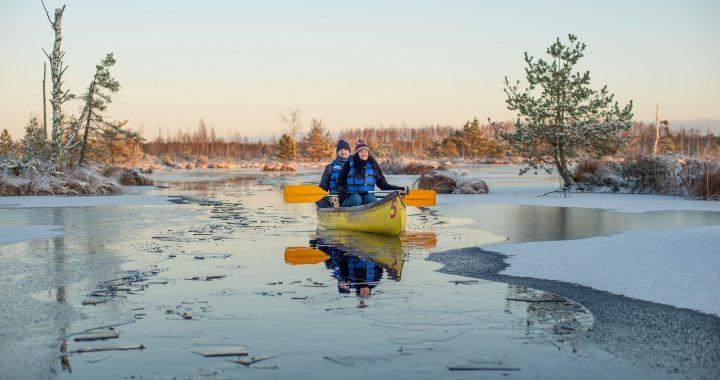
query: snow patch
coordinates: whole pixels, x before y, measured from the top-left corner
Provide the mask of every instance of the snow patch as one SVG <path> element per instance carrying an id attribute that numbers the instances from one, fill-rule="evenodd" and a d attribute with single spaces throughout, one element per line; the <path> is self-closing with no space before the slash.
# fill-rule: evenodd
<path id="1" fill-rule="evenodd" d="M 510 267 L 500 273 L 518 277 L 527 277 L 573 283 L 637 299 L 691 309 L 720 316 L 720 230 L 720 226 L 649 231 L 631 231 L 612 236 L 575 240 L 541 242 L 495 246 L 495 250 L 507 255 Z"/>

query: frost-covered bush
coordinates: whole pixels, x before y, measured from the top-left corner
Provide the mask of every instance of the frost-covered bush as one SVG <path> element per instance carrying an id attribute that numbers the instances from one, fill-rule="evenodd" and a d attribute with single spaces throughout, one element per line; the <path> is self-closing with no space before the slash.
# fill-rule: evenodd
<path id="1" fill-rule="evenodd" d="M 152 179 L 137 169 L 116 168 L 101 168 L 93 166 L 86 166 L 67 173 L 32 173 L 20 176 L 4 172 L 0 172 L 0 195 L 8 196 L 43 195 L 75 195 L 98 194 L 115 194 L 123 191 L 123 185 L 152 185 Z"/>
<path id="2" fill-rule="evenodd" d="M 7 155 L 0 158 L 0 173 L 17 176 L 35 176 L 49 174 L 54 172 L 54 169 L 52 165 L 45 161 L 39 160 L 34 158 L 26 159 L 12 155 Z"/>
<path id="3" fill-rule="evenodd" d="M 582 162 L 577 166 L 575 174 L 577 189 L 581 190 L 622 192 L 687 196 L 693 196 L 712 199 L 717 196 L 718 191 L 713 189 L 715 178 L 720 177 L 720 164 L 715 160 L 705 161 L 693 159 L 685 159 L 672 155 L 662 155 L 654 157 L 643 157 L 622 162 L 608 162 L 604 163 L 596 162 L 586 163 Z"/>

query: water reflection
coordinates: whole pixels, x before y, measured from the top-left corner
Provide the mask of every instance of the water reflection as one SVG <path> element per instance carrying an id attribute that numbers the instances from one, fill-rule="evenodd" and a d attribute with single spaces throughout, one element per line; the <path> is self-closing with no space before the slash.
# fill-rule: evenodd
<path id="1" fill-rule="evenodd" d="M 720 213 L 700 211 L 657 211 L 638 213 L 629 213 L 603 209 L 509 205 L 483 204 L 469 205 L 463 204 L 442 205 L 442 213 L 456 217 L 472 219 L 475 223 L 469 227 L 509 237 L 510 241 L 516 243 L 534 241 L 582 239 L 619 233 L 626 231 L 692 227 L 720 224 Z"/>
<path id="2" fill-rule="evenodd" d="M 425 249 L 435 247 L 437 240 L 435 232 L 425 232 L 407 233 L 398 237 L 370 233 L 335 230 L 320 230 L 312 236 L 309 242 L 309 247 L 287 247 L 285 251 L 285 262 L 292 265 L 324 263 L 338 283 L 338 292 L 342 294 L 349 294 L 353 293 L 357 296 L 363 298 L 370 296 L 373 290 L 383 278 L 387 280 L 400 281 L 402 273 L 402 269 L 407 253 L 414 249 Z"/>

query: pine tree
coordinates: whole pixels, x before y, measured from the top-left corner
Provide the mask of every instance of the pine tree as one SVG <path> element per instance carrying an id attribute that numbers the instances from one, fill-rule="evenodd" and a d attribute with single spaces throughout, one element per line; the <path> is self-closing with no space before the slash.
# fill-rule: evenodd
<path id="1" fill-rule="evenodd" d="M 23 160 L 27 162 L 34 160 L 49 162 L 50 154 L 50 147 L 48 143 L 46 133 L 44 127 L 42 127 L 36 117 L 32 117 L 26 126 L 25 131 L 25 135 L 20 143 L 22 150 Z"/>
<path id="2" fill-rule="evenodd" d="M 536 59 L 525 53 L 527 88 L 521 91 L 519 81 L 512 85 L 505 77 L 505 90 L 508 109 L 519 112 L 513 133 L 504 130 L 501 124 L 493 123 L 500 137 L 508 142 L 512 152 L 524 158 L 525 167 L 521 173 L 531 169 L 543 169 L 549 172 L 556 168 L 566 187 L 573 184 L 572 176 L 567 161 L 584 153 L 599 156 L 612 152 L 627 141 L 618 132 L 631 128 L 632 102 L 622 108 L 613 100 L 614 95 L 609 93 L 606 86 L 597 91 L 589 88 L 590 78 L 589 71 L 582 73 L 573 71 L 575 64 L 584 56 L 585 44 L 577 41 L 577 37 L 569 34 L 569 45 L 564 45 L 559 38 L 547 50 L 550 60 Z"/>
<path id="3" fill-rule="evenodd" d="M 116 93 L 120 88 L 120 84 L 111 75 L 109 69 L 117 62 L 111 52 L 96 66 L 96 71 L 86 93 L 82 97 L 84 105 L 78 124 L 84 122 L 83 133 L 83 137 L 79 144 L 79 151 L 77 164 L 82 166 L 86 157 L 86 153 L 89 148 L 91 133 L 100 133 L 109 129 L 115 132 L 119 135 L 129 136 L 133 134 L 125 131 L 120 128 L 116 128 L 117 124 L 107 123 L 100 112 L 106 110 L 108 106 L 112 101 L 111 94 Z"/>
<path id="4" fill-rule="evenodd" d="M 277 158 L 283 160 L 295 160 L 297 155 L 296 149 L 296 145 L 294 140 L 291 135 L 287 134 L 283 134 L 277 144 Z"/>
<path id="5" fill-rule="evenodd" d="M 472 158 L 476 158 L 487 155 L 491 145 L 490 141 L 481 128 L 478 119 L 474 118 L 472 122 L 468 121 L 464 126 L 460 134 L 461 138 L 459 142 L 465 146 L 463 150 L 468 157 Z"/>
<path id="6" fill-rule="evenodd" d="M 303 140 L 304 151 L 307 158 L 313 161 L 318 161 L 325 158 L 333 158 L 333 146 L 329 131 L 327 131 L 323 124 L 322 120 L 312 119 L 311 122 L 311 128 L 307 135 Z"/>
<path id="7" fill-rule="evenodd" d="M 15 145 L 9 132 L 5 127 L 0 134 L 0 156 L 10 156 L 14 154 Z"/>

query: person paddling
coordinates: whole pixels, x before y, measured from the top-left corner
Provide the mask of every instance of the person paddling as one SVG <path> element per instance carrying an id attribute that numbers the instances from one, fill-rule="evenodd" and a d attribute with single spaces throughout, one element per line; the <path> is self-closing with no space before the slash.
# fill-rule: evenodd
<path id="1" fill-rule="evenodd" d="M 322 175 L 319 186 L 324 190 L 329 192 L 331 195 L 327 196 L 316 202 L 316 206 L 323 208 L 333 206 L 332 202 L 332 198 L 337 198 L 337 192 L 336 188 L 338 177 L 343 166 L 347 161 L 350 154 L 350 144 L 346 141 L 341 139 L 337 142 L 336 149 L 336 158 L 329 164 L 325 168 Z"/>
<path id="2" fill-rule="evenodd" d="M 370 155 L 370 151 L 368 145 L 360 138 L 355 145 L 354 153 L 348 160 L 340 171 L 336 188 L 340 198 L 340 203 L 342 207 L 349 207 L 372 203 L 377 200 L 376 196 L 370 191 L 374 191 L 376 186 L 382 190 L 398 190 L 403 196 L 406 192 L 406 188 L 389 184 L 385 178 L 375 158 Z"/>

